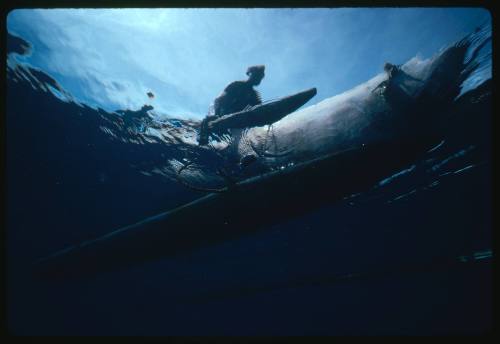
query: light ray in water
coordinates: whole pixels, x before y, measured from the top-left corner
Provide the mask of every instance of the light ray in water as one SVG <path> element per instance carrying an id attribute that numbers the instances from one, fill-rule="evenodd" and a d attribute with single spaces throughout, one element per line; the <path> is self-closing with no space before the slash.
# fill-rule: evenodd
<path id="1" fill-rule="evenodd" d="M 453 172 L 454 174 L 458 174 L 468 170 L 472 168 L 476 167 L 476 165 L 469 165 L 465 167 L 460 169 Z"/>
<path id="2" fill-rule="evenodd" d="M 405 175 L 415 170 L 416 166 L 417 165 L 412 165 L 412 166 L 397 173 L 379 182 L 379 186 L 383 186 L 388 184 L 398 177 Z"/>
<path id="3" fill-rule="evenodd" d="M 442 140 L 440 143 L 428 151 L 427 152 L 427 153 L 431 153 L 435 151 L 441 147 L 445 142 L 445 140 Z"/>

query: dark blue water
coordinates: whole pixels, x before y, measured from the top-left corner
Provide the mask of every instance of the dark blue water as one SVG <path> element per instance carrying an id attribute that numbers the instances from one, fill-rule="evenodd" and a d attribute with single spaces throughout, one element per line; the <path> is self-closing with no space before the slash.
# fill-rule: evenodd
<path id="1" fill-rule="evenodd" d="M 449 107 L 440 142 L 424 156 L 358 194 L 352 195 L 300 217 L 290 216 L 289 220 L 243 237 L 121 271 L 102 274 L 81 280 L 43 281 L 32 277 L 29 267 L 34 260 L 69 245 L 90 239 L 157 213 L 183 204 L 201 196 L 176 182 L 172 174 L 171 160 L 195 159 L 206 171 L 200 182 L 212 185 L 211 173 L 218 166 L 232 164 L 219 154 L 187 145 L 183 139 L 195 135 L 198 123 L 176 119 L 159 122 L 146 121 L 142 111 L 111 113 L 75 102 L 47 73 L 16 61 L 16 54 L 24 53 L 23 42 L 9 37 L 9 62 L 7 75 L 6 157 L 7 191 L 8 325 L 11 333 L 25 335 L 269 335 L 418 334 L 479 334 L 492 330 L 492 139 L 491 80 L 486 80 L 458 99 Z"/>

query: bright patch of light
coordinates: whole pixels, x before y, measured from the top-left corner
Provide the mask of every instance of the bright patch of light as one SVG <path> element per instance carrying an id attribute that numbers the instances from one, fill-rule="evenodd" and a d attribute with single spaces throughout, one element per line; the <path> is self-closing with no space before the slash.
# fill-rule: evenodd
<path id="1" fill-rule="evenodd" d="M 156 113 L 182 118 L 200 118 L 206 115 L 209 105 L 229 82 L 246 78 L 245 69 L 254 64 L 266 64 L 266 76 L 259 88 L 265 100 L 278 98 L 312 87 L 317 87 L 318 93 L 313 101 L 318 102 L 347 90 L 380 73 L 384 62 L 403 63 L 419 53 L 423 60 L 438 49 L 461 37 L 489 18 L 488 12 L 482 9 L 449 9 L 382 8 L 364 9 L 339 8 L 335 9 L 29 9 L 13 10 L 6 19 L 8 30 L 30 41 L 34 47 L 32 55 L 25 57 L 27 62 L 49 73 L 80 102 L 112 111 L 120 109 L 138 110 L 146 103 L 154 106 Z M 148 91 L 154 92 L 155 99 L 147 98 Z M 419 59 L 413 63 L 417 69 Z"/>

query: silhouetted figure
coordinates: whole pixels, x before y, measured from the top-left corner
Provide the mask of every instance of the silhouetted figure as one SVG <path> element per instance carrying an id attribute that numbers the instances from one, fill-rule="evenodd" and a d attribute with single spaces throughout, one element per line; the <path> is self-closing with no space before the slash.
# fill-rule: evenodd
<path id="1" fill-rule="evenodd" d="M 404 72 L 399 66 L 386 62 L 384 65 L 384 70 L 387 74 L 388 78 L 377 86 L 373 91 L 382 90 L 381 94 L 383 95 L 387 102 L 394 106 L 399 106 L 399 104 L 406 104 L 412 99 L 413 95 L 408 86 L 411 82 L 417 82 L 422 83 L 423 81 L 412 76 Z"/>
<path id="2" fill-rule="evenodd" d="M 389 79 L 392 79 L 397 74 L 401 72 L 401 70 L 400 66 L 399 66 L 386 62 L 383 67 L 384 71 L 388 74 Z"/>
<path id="3" fill-rule="evenodd" d="M 122 115 L 123 120 L 126 126 L 131 127 L 138 129 L 142 127 L 147 123 L 151 121 L 148 111 L 152 110 L 154 106 L 148 105 L 144 105 L 141 109 L 136 111 L 128 110 L 117 110 L 116 112 Z"/>
<path id="4" fill-rule="evenodd" d="M 221 116 L 241 111 L 248 107 L 254 106 L 262 103 L 261 97 L 258 91 L 254 90 L 254 86 L 258 86 L 264 77 L 265 66 L 262 65 L 248 67 L 246 74 L 249 76 L 247 80 L 243 81 L 235 81 L 226 86 L 221 95 L 214 100 L 214 115 L 209 114 L 202 122 L 200 127 L 199 144 L 204 145 L 208 143 L 208 121 Z"/>

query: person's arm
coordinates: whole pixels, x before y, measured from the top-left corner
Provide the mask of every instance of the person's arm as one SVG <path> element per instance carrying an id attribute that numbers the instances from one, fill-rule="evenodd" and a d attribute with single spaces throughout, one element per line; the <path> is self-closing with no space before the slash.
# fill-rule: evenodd
<path id="1" fill-rule="evenodd" d="M 222 98 L 225 94 L 225 92 L 224 91 L 221 95 L 214 100 L 214 106 L 213 104 L 214 110 L 214 116 L 220 116 L 221 110 L 222 110 L 221 103 Z"/>
<path id="2" fill-rule="evenodd" d="M 232 98 L 236 88 L 238 87 L 237 82 L 233 82 L 226 86 L 226 87 L 223 91 L 214 101 L 214 115 L 216 116 L 220 116 L 225 113 L 225 108 L 227 108 L 227 102 Z"/>
<path id="3" fill-rule="evenodd" d="M 423 82 L 423 81 L 417 78 L 416 78 L 402 70 L 402 65 L 398 65 L 396 66 L 396 70 L 395 72 L 404 76 L 404 78 L 409 79 L 414 81 Z"/>
<path id="4" fill-rule="evenodd" d="M 254 106 L 262 104 L 262 101 L 260 93 L 256 90 L 252 88 L 247 94 L 246 101 L 247 101 L 249 106 Z"/>
<path id="5" fill-rule="evenodd" d="M 423 82 L 423 80 L 413 77 L 413 76 L 406 73 L 405 74 L 406 78 L 407 78 L 414 81 Z"/>
<path id="6" fill-rule="evenodd" d="M 388 83 L 388 80 L 385 80 L 383 81 L 372 90 L 372 94 L 373 93 L 379 90 L 379 89 L 387 87 Z"/>

